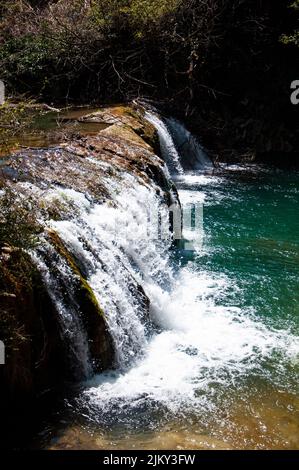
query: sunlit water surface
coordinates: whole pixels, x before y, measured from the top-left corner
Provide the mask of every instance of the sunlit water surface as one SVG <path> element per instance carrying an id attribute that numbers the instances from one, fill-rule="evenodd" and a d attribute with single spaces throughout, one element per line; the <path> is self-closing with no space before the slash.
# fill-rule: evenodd
<path id="1" fill-rule="evenodd" d="M 299 347 L 299 174 L 256 167 L 232 167 L 208 174 L 190 173 L 177 176 L 176 182 L 182 204 L 203 203 L 203 243 L 197 245 L 195 251 L 185 250 L 181 247 L 172 248 L 169 262 L 175 278 L 165 286 L 148 283 L 144 287 L 151 300 L 151 314 L 158 327 L 151 335 L 141 356 L 127 368 L 98 375 L 83 385 L 66 403 L 65 409 L 56 413 L 53 421 L 46 424 L 38 439 L 40 446 L 52 449 L 256 449 L 299 449 L 299 399 L 298 395 Z"/>

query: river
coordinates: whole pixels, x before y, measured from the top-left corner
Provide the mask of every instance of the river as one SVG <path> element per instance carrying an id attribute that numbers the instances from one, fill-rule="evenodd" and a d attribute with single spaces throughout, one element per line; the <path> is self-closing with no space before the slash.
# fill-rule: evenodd
<path id="1" fill-rule="evenodd" d="M 161 221 L 168 216 L 152 190 L 144 187 L 128 175 L 115 184 L 115 198 L 118 202 L 118 208 L 101 205 L 92 206 L 83 194 L 69 191 L 67 195 L 76 206 L 77 220 L 53 222 L 53 227 L 90 268 L 89 282 L 107 314 L 109 327 L 113 335 L 117 353 L 117 369 L 87 378 L 42 427 L 33 447 L 55 449 L 299 449 L 299 400 L 298 396 L 299 312 L 299 174 L 254 165 L 213 167 L 200 144 L 175 120 L 162 121 L 157 115 L 149 114 L 148 118 L 156 126 L 159 133 L 162 153 L 186 213 L 192 212 L 190 227 L 184 227 L 184 239 L 174 245 L 167 234 L 158 241 L 147 224 L 149 211 L 159 211 Z M 132 272 L 150 300 L 150 320 L 145 318 L 126 277 L 126 272 Z M 100 264 L 96 255 L 97 250 L 102 255 Z M 93 251 L 85 249 L 89 242 Z M 110 268 L 103 271 L 103 263 Z"/>

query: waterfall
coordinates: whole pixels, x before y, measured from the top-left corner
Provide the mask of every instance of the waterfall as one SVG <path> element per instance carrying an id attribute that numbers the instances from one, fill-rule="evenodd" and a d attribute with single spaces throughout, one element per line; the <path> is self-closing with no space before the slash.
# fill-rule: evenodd
<path id="1" fill-rule="evenodd" d="M 215 389 L 224 384 L 230 385 L 234 378 L 246 377 L 251 370 L 263 375 L 262 364 L 275 351 L 288 351 L 291 339 L 287 334 L 270 330 L 251 313 L 250 308 L 244 310 L 222 300 L 238 291 L 238 286 L 225 274 L 202 271 L 191 261 L 182 267 L 178 261 L 174 264 L 169 236 L 159 241 L 157 235 L 149 236 L 152 221 L 148 224 L 150 208 L 158 213 L 160 204 L 154 187 L 143 188 L 136 181 L 129 188 L 126 183 L 130 179 L 127 175 L 118 186 L 117 205 L 115 209 L 98 207 L 99 217 L 93 210 L 88 219 L 93 228 L 92 243 L 95 244 L 95 236 L 106 244 L 108 251 L 104 252 L 112 268 L 109 274 L 100 267 L 90 278 L 91 285 L 104 304 L 110 328 L 113 333 L 121 367 L 115 371 L 109 371 L 95 376 L 87 383 L 82 395 L 78 399 L 78 409 L 95 422 L 120 423 L 132 424 L 133 417 L 142 413 L 142 419 L 152 419 L 151 413 L 159 413 L 198 412 L 202 413 L 213 409 Z M 204 192 L 190 192 L 196 183 L 203 186 L 212 179 L 202 174 L 181 174 L 184 172 L 174 140 L 178 141 L 178 135 L 184 134 L 193 150 L 197 152 L 196 166 L 211 165 L 197 141 L 175 121 L 175 131 L 172 136 L 167 126 L 154 114 L 146 113 L 146 118 L 154 124 L 159 134 L 162 153 L 170 172 L 183 178 L 186 187 L 179 191 L 183 204 L 197 198 L 200 203 L 204 200 Z M 150 318 L 153 328 L 144 329 L 144 316 L 140 314 L 140 304 L 130 293 L 123 266 L 140 284 L 150 303 Z M 123 221 L 129 230 L 130 236 L 126 239 L 121 228 L 116 243 L 111 243 L 110 224 Z M 103 259 L 103 249 L 95 248 Z M 163 217 L 167 217 L 167 208 L 164 207 Z M 68 234 L 63 232 L 64 239 L 68 239 Z"/>
<path id="2" fill-rule="evenodd" d="M 69 249 L 81 263 L 85 265 L 87 272 L 87 279 L 105 313 L 110 331 L 112 335 L 116 352 L 117 366 L 124 369 L 132 365 L 135 359 L 143 353 L 147 343 L 147 336 L 151 326 L 150 320 L 147 316 L 147 298 L 140 285 L 145 285 L 153 277 L 158 279 L 163 277 L 163 264 L 161 260 L 162 252 L 166 251 L 165 240 L 158 243 L 155 232 L 156 228 L 150 214 L 161 214 L 165 221 L 168 220 L 167 207 L 164 207 L 154 188 L 147 188 L 139 183 L 137 179 L 126 175 L 111 188 L 114 204 L 110 202 L 103 204 L 93 204 L 82 194 L 73 192 L 65 195 L 78 207 L 77 215 L 74 220 L 52 222 L 51 227 L 57 231 Z M 62 193 L 69 192 L 65 189 Z"/>
<path id="3" fill-rule="evenodd" d="M 69 378 L 77 380 L 82 380 L 86 379 L 92 375 L 92 367 L 86 331 L 81 316 L 80 308 L 75 298 L 75 294 L 74 275 L 64 259 L 59 255 L 49 243 L 44 242 L 44 245 L 36 253 L 32 255 L 36 265 L 40 272 L 51 299 L 56 309 L 60 326 L 61 335 L 64 340 L 68 366 Z"/>
<path id="4" fill-rule="evenodd" d="M 88 195 L 74 190 L 53 185 L 48 189 L 42 189 L 30 183 L 19 183 L 19 190 L 39 201 L 44 205 L 54 201 L 57 208 L 62 211 L 62 216 L 57 220 L 45 218 L 41 220 L 46 229 L 57 233 L 70 254 L 76 261 L 105 314 L 106 320 L 114 343 L 115 355 L 115 367 L 125 370 L 133 364 L 146 350 L 149 335 L 155 327 L 149 315 L 149 302 L 146 292 L 146 286 L 158 282 L 166 284 L 171 282 L 171 272 L 165 273 L 163 260 L 172 242 L 169 227 L 169 215 L 168 208 L 156 185 L 146 185 L 137 178 L 124 172 L 119 178 L 111 179 L 107 178 L 107 184 L 111 197 L 106 203 L 97 203 Z M 87 379 L 92 373 L 92 368 L 88 340 L 82 319 L 82 313 L 76 299 L 75 292 L 78 280 L 66 261 L 45 238 L 33 255 L 34 260 L 42 275 L 50 296 L 58 312 L 61 332 L 67 346 L 67 351 L 72 376 L 77 379 Z"/>
<path id="5" fill-rule="evenodd" d="M 169 171 L 173 174 L 183 174 L 184 170 L 181 164 L 180 160 L 180 156 L 178 152 L 173 139 L 166 125 L 161 118 L 159 118 L 157 114 L 146 112 L 145 117 L 149 122 L 153 124 L 157 131 L 159 136 L 160 145 L 162 157 L 167 164 Z"/>
<path id="6" fill-rule="evenodd" d="M 145 118 L 155 126 L 159 136 L 161 151 L 164 161 L 166 162 L 171 174 L 175 177 L 175 175 L 182 175 L 187 171 L 192 171 L 205 170 L 214 167 L 212 163 L 204 149 L 196 137 L 187 130 L 184 124 L 173 118 L 165 118 L 163 121 L 157 114 L 150 112 L 145 112 Z"/>
<path id="7" fill-rule="evenodd" d="M 267 328 L 250 307 L 237 306 L 232 299 L 242 295 L 241 289 L 229 275 L 218 271 L 202 270 L 200 262 L 201 248 L 188 255 L 172 248 L 172 239 L 169 227 L 169 208 L 162 190 L 140 170 L 133 176 L 131 163 L 115 169 L 108 159 L 102 162 L 94 156 L 80 157 L 81 169 L 89 176 L 92 167 L 97 178 L 97 164 L 106 167 L 100 181 L 109 195 L 103 201 L 82 189 L 70 189 L 54 183 L 35 186 L 31 183 L 17 182 L 18 189 L 43 202 L 54 200 L 60 216 L 41 219 L 46 229 L 56 232 L 79 267 L 104 313 L 115 351 L 114 369 L 93 376 L 88 341 L 82 320 L 82 314 L 74 296 L 76 277 L 54 248 L 46 244 L 37 249 L 36 260 L 59 314 L 62 333 L 68 345 L 71 357 L 81 378 L 91 378 L 82 384 L 83 390 L 78 400 L 78 410 L 90 419 L 100 421 L 106 417 L 110 425 L 114 415 L 117 424 L 122 419 L 130 421 L 136 410 L 142 411 L 142 418 L 148 413 L 166 411 L 170 413 L 211 410 L 215 404 L 213 398 L 221 386 L 230 387 L 235 381 L 245 379 L 250 372 L 263 376 L 263 364 L 276 353 L 285 356 L 291 351 L 290 345 L 295 339 L 284 331 L 277 331 Z M 147 119 L 155 125 L 159 134 L 162 153 L 171 175 L 175 175 L 182 204 L 202 202 L 206 195 L 203 186 L 212 180 L 201 172 L 210 164 L 201 146 L 181 124 L 173 120 L 163 121 L 154 114 L 146 113 Z M 196 153 L 195 167 L 188 173 L 191 157 L 186 149 Z M 222 180 L 215 178 L 214 183 L 221 185 Z M 83 167 L 91 162 L 95 165 Z M 182 179 L 185 186 L 179 186 Z"/>
<path id="8" fill-rule="evenodd" d="M 175 119 L 171 118 L 166 118 L 165 121 L 177 150 L 178 150 L 180 156 L 180 160 L 181 164 L 185 171 L 195 170 L 203 170 L 214 167 L 210 159 L 205 151 L 203 147 L 199 142 L 197 138 L 189 131 L 186 128 L 182 123 Z"/>

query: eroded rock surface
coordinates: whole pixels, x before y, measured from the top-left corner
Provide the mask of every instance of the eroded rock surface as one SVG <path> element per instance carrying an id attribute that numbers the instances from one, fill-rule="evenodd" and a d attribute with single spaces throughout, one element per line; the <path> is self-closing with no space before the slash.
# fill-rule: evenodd
<path id="1" fill-rule="evenodd" d="M 128 107 L 114 107 L 80 118 L 86 121 L 104 122 L 111 125 L 96 135 L 80 136 L 58 146 L 45 149 L 27 149 L 12 155 L 1 161 L 0 186 L 2 194 L 8 191 L 17 197 L 16 211 L 30 212 L 30 217 L 38 223 L 32 227 L 35 246 L 14 248 L 12 239 L 8 242 L 0 233 L 1 263 L 0 292 L 1 316 L 0 321 L 1 337 L 5 341 L 10 331 L 14 331 L 14 342 L 7 345 L 7 363 L 0 376 L 1 386 L 19 396 L 25 391 L 28 396 L 35 396 L 67 379 L 76 380 L 81 378 L 68 362 L 66 341 L 61 332 L 62 327 L 59 317 L 65 305 L 71 303 L 74 319 L 84 326 L 87 341 L 81 338 L 81 348 L 88 347 L 93 372 L 113 367 L 115 361 L 112 338 L 108 328 L 100 297 L 96 298 L 88 281 L 86 267 L 53 227 L 55 221 L 71 223 L 79 210 L 65 194 L 71 191 L 79 193 L 91 204 L 115 203 L 110 189 L 125 173 L 133 176 L 141 185 L 154 187 L 157 193 L 169 206 L 175 196 L 175 190 L 165 175 L 164 165 L 157 153 L 157 136 L 154 128 L 135 111 Z M 149 309 L 149 302 L 142 288 L 128 272 L 130 289 L 142 307 L 143 316 Z M 18 231 L 24 230 L 21 222 Z M 0 220 L 3 227 L 7 221 Z M 68 285 L 70 277 L 72 286 Z M 52 281 L 48 279 L 51 273 Z"/>

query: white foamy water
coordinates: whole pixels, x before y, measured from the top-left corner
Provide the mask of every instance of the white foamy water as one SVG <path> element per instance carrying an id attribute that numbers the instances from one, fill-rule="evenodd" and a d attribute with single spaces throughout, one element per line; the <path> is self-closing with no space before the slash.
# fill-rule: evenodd
<path id="1" fill-rule="evenodd" d="M 197 174 L 193 172 L 187 172 L 183 175 L 177 176 L 175 178 L 176 183 L 182 185 L 190 185 L 188 186 L 197 185 L 204 186 L 209 185 L 213 182 L 213 185 L 220 184 L 223 182 L 223 178 L 205 175 L 203 174 Z"/>
<path id="2" fill-rule="evenodd" d="M 156 226 L 152 217 L 168 218 L 168 212 L 157 196 L 155 191 L 142 186 L 134 177 L 126 176 L 120 181 L 114 192 L 114 205 L 109 202 L 101 205 L 92 203 L 82 194 L 66 190 L 61 191 L 63 199 L 67 197 L 72 205 L 76 205 L 79 210 L 79 215 L 73 220 L 51 222 L 51 228 L 55 229 L 74 256 L 80 260 L 89 274 L 88 281 L 106 314 L 108 324 L 115 343 L 118 367 L 125 368 L 131 364 L 136 358 L 143 354 L 147 344 L 147 329 L 149 325 L 149 320 L 146 315 L 147 305 L 147 300 L 139 285 L 145 283 L 149 276 L 165 280 L 163 252 L 167 250 L 167 239 L 159 244 L 155 244 L 157 237 Z M 121 187 L 125 195 L 120 191 Z"/>
<path id="3" fill-rule="evenodd" d="M 134 409 L 151 400 L 159 403 L 174 412 L 190 408 L 213 407 L 213 401 L 207 401 L 207 395 L 198 396 L 199 390 L 207 392 L 211 383 L 229 384 L 253 370 L 262 375 L 264 362 L 276 352 L 281 353 L 287 361 L 288 356 L 294 357 L 298 352 L 298 342 L 285 331 L 279 332 L 271 331 L 254 317 L 254 313 L 231 306 L 222 305 L 221 300 L 227 292 L 237 289 L 229 278 L 195 270 L 192 263 L 174 275 L 168 250 L 154 240 L 148 240 L 142 237 L 134 241 L 121 237 L 111 240 L 115 220 L 126 221 L 133 229 L 143 222 L 146 215 L 144 206 L 155 203 L 155 196 L 150 190 L 136 186 L 130 194 L 126 188 L 126 202 L 117 208 L 110 208 L 106 206 L 89 206 L 82 195 L 74 194 L 74 200 L 78 201 L 82 198 L 80 218 L 73 222 L 52 222 L 55 228 L 70 247 L 90 269 L 89 282 L 105 311 L 114 340 L 118 359 L 118 368 L 114 372 L 97 375 L 87 384 L 83 394 L 95 420 L 95 413 L 108 413 L 110 408 L 128 406 Z M 153 332 L 148 328 L 146 314 L 135 292 L 131 292 L 129 287 L 134 278 L 141 284 L 151 303 L 150 311 L 151 319 L 159 327 L 159 332 Z M 86 249 L 87 244 L 92 242 L 92 248 Z"/>
<path id="4" fill-rule="evenodd" d="M 161 151 L 161 153 L 171 172 L 178 174 L 183 174 L 184 172 L 183 168 L 180 161 L 180 156 L 175 145 L 173 138 L 165 123 L 158 115 L 152 113 L 146 112 L 145 117 L 150 123 L 154 125 L 157 130 L 159 136 Z"/>
<path id="5" fill-rule="evenodd" d="M 278 353 L 287 363 L 298 355 L 299 349 L 298 339 L 290 335 L 288 331 L 274 331 L 258 320 L 253 309 L 244 310 L 233 305 L 226 305 L 225 296 L 234 292 L 242 295 L 234 281 L 226 276 L 201 271 L 192 261 L 182 269 L 177 265 L 174 272 L 169 250 L 161 249 L 161 244 L 140 239 L 134 248 L 120 241 L 122 251 L 132 257 L 139 267 L 138 279 L 150 301 L 150 313 L 152 321 L 160 330 L 150 334 L 142 345 L 142 355 L 131 362 L 127 362 L 127 368 L 95 376 L 86 386 L 83 397 L 92 418 L 96 420 L 111 410 L 125 411 L 137 409 L 151 403 L 156 403 L 173 412 L 201 409 L 213 409 L 214 403 L 208 392 L 216 384 L 230 386 L 240 379 L 248 377 L 250 372 L 263 376 L 265 363 Z M 212 182 L 221 185 L 222 179 L 193 173 L 188 175 L 178 172 L 176 167 L 176 178 L 183 183 L 183 189 L 178 189 L 182 206 L 192 203 L 203 204 L 206 195 L 204 187 Z M 160 135 L 167 132 L 156 119 L 150 119 L 156 126 Z M 144 249 L 146 254 L 146 264 L 137 260 Z M 125 210 L 129 212 L 136 206 L 131 198 Z M 201 190 L 195 192 L 191 189 L 194 184 L 201 186 Z M 137 187 L 134 197 L 139 199 Z M 149 191 L 146 197 L 152 198 Z M 117 217 L 118 208 L 113 216 Z"/>
<path id="6" fill-rule="evenodd" d="M 165 121 L 180 157 L 179 160 L 185 172 L 197 170 L 196 171 L 212 169 L 213 165 L 205 150 L 196 137 L 187 129 L 183 123 L 173 118 L 167 118 Z"/>
<path id="7" fill-rule="evenodd" d="M 137 178 L 125 174 L 109 183 L 112 199 L 103 204 L 96 203 L 87 195 L 69 189 L 53 188 L 48 197 L 56 197 L 71 208 L 72 217 L 50 222 L 49 227 L 56 230 L 69 250 L 85 269 L 87 279 L 105 313 L 116 351 L 115 370 L 97 375 L 85 383 L 80 402 L 89 418 L 96 420 L 116 410 L 135 410 L 156 402 L 172 412 L 184 412 L 188 410 L 212 409 L 215 405 L 210 391 L 217 385 L 231 386 L 253 373 L 262 377 L 268 373 L 265 364 L 278 354 L 281 368 L 295 360 L 299 352 L 298 339 L 285 330 L 276 331 L 263 324 L 256 316 L 253 308 L 242 309 L 225 300 L 235 291 L 242 297 L 242 291 L 229 276 L 200 270 L 200 264 L 193 261 L 182 267 L 178 260 L 173 260 L 168 222 L 168 208 L 157 193 L 157 188 L 143 185 Z M 168 129 L 158 117 L 151 115 L 147 118 L 158 128 L 164 157 L 168 152 L 169 171 L 176 174 L 182 204 L 203 203 L 207 196 L 205 187 L 212 182 L 220 186 L 223 179 L 194 173 L 186 174 L 180 164 L 178 152 Z M 88 361 L 88 350 L 81 347 L 84 342 L 77 347 L 82 365 Z M 62 303 L 61 314 L 64 320 L 74 318 L 66 305 Z M 47 283 L 59 302 L 60 296 L 56 286 L 50 278 Z M 71 323 L 65 322 L 65 327 L 72 331 Z M 195 183 L 197 191 L 192 191 Z"/>
<path id="8" fill-rule="evenodd" d="M 181 271 L 178 277 L 174 280 L 170 290 L 163 289 L 153 280 L 145 285 L 145 289 L 151 301 L 151 313 L 153 320 L 161 327 L 161 332 L 152 336 L 145 346 L 144 356 L 126 371 L 118 374 L 110 373 L 97 376 L 90 382 L 84 393 L 93 409 L 98 408 L 99 413 L 106 411 L 108 406 L 121 406 L 125 404 L 135 407 L 140 406 L 140 401 L 152 400 L 174 412 L 200 408 L 204 406 L 213 406 L 213 401 L 207 403 L 207 397 L 203 395 L 198 399 L 198 391 L 207 392 L 211 384 L 231 384 L 240 377 L 245 377 L 251 369 L 263 375 L 263 363 L 275 352 L 281 352 L 286 356 L 299 353 L 298 340 L 295 347 L 294 338 L 287 333 L 271 331 L 248 312 L 242 312 L 238 307 L 227 307 L 216 304 L 216 299 L 232 288 L 231 281 L 223 277 L 217 279 L 210 274 L 193 272 L 190 266 Z"/>
<path id="9" fill-rule="evenodd" d="M 180 190 L 179 191 L 179 198 L 182 205 L 193 204 L 197 203 L 201 204 L 205 203 L 206 195 L 204 191 L 199 191 L 195 192 L 191 190 L 186 189 L 182 189 Z"/>

